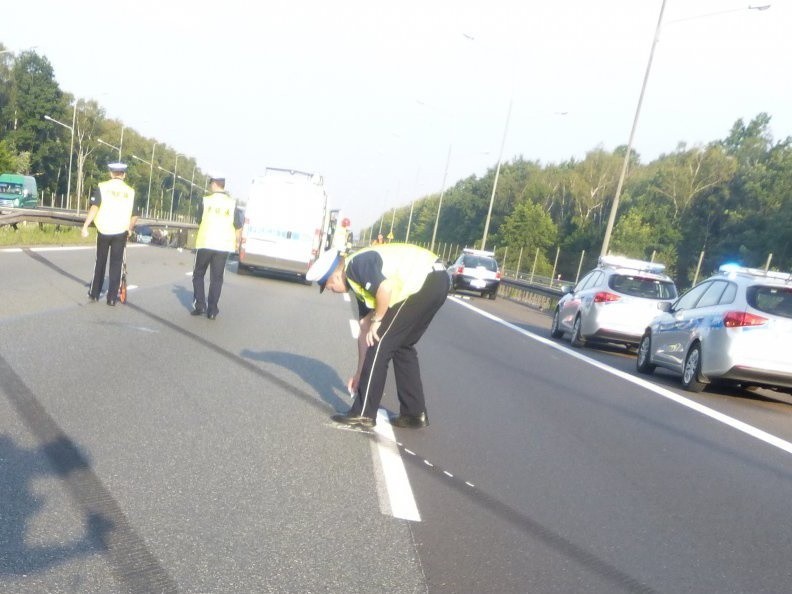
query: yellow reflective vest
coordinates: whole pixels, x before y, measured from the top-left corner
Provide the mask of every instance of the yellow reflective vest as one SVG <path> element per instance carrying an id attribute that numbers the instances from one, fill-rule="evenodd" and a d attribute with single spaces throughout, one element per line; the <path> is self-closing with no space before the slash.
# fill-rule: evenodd
<path id="1" fill-rule="evenodd" d="M 234 253 L 236 245 L 236 232 L 234 226 L 234 217 L 236 202 L 227 192 L 216 192 L 203 198 L 203 211 L 196 241 L 196 249 L 209 249 Z"/>
<path id="2" fill-rule="evenodd" d="M 374 246 L 357 251 L 345 260 L 345 271 L 355 258 L 364 253 L 373 251 L 379 253 L 383 263 L 382 273 L 385 278 L 392 282 L 393 291 L 391 295 L 390 306 L 399 303 L 420 290 L 438 258 L 438 256 L 430 251 L 411 244 L 392 243 Z M 347 280 L 353 292 L 368 308 L 373 310 L 376 305 L 375 295 L 347 276 Z"/>
<path id="3" fill-rule="evenodd" d="M 115 235 L 129 230 L 134 204 L 134 190 L 120 179 L 116 178 L 98 184 L 101 197 L 101 202 L 94 220 L 94 224 L 99 232 L 105 235 Z"/>

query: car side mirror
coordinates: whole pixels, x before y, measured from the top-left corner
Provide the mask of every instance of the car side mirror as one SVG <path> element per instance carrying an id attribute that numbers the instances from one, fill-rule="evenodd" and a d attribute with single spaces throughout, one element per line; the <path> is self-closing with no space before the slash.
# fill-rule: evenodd
<path id="1" fill-rule="evenodd" d="M 666 301 L 662 301 L 657 304 L 658 309 L 662 311 L 667 313 L 671 311 L 673 307 L 673 303 Z"/>
<path id="2" fill-rule="evenodd" d="M 562 285 L 561 288 L 561 292 L 564 294 L 568 294 L 573 292 L 574 290 L 574 285 Z"/>

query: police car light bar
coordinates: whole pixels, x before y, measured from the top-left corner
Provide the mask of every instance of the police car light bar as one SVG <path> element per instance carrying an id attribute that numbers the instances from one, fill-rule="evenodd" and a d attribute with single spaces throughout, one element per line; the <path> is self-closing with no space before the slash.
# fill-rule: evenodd
<path id="1" fill-rule="evenodd" d="M 727 274 L 741 274 L 759 277 L 775 279 L 789 282 L 792 281 L 792 273 L 786 273 L 774 271 L 767 271 L 763 269 L 744 267 L 733 263 L 729 263 L 720 266 L 718 270 L 722 273 Z"/>
<path id="2" fill-rule="evenodd" d="M 494 257 L 494 251 L 481 250 L 470 248 L 464 248 L 462 253 L 468 254 L 475 255 L 479 256 Z"/>
<path id="3" fill-rule="evenodd" d="M 603 267 L 624 268 L 659 274 L 663 273 L 666 268 L 664 264 L 634 259 L 616 255 L 601 256 L 598 260 L 599 265 Z"/>

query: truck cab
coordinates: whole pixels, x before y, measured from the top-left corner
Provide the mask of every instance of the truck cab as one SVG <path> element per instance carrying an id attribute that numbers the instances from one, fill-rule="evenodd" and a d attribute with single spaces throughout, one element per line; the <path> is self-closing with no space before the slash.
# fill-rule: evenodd
<path id="1" fill-rule="evenodd" d="M 0 175 L 0 206 L 14 208 L 35 208 L 38 204 L 38 195 L 35 177 L 18 174 L 4 173 Z"/>

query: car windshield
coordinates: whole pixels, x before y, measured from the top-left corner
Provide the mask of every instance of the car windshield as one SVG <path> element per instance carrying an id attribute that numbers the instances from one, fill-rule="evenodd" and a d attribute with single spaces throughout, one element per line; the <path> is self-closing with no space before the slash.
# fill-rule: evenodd
<path id="1" fill-rule="evenodd" d="M 784 287 L 755 285 L 747 288 L 746 293 L 746 298 L 749 305 L 758 310 L 767 313 L 787 318 L 792 318 L 792 287 Z"/>
<path id="2" fill-rule="evenodd" d="M 20 195 L 23 193 L 22 184 L 3 182 L 0 185 L 0 193 L 7 194 Z"/>
<path id="3" fill-rule="evenodd" d="M 463 263 L 464 267 L 474 268 L 483 267 L 491 271 L 497 271 L 497 264 L 492 258 L 470 255 L 466 255 L 463 259 Z"/>
<path id="4" fill-rule="evenodd" d="M 625 295 L 650 299 L 672 299 L 676 298 L 676 291 L 673 282 L 638 276 L 614 274 L 609 278 L 609 285 L 611 289 Z"/>

